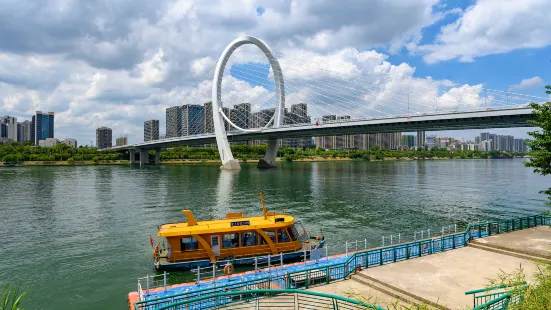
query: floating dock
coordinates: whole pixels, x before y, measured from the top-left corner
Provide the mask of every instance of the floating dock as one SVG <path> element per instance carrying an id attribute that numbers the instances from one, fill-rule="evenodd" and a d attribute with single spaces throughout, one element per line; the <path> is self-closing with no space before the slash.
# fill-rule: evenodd
<path id="1" fill-rule="evenodd" d="M 450 234 L 412 242 L 325 257 L 318 260 L 279 266 L 222 277 L 204 281 L 152 288 L 130 293 L 128 297 L 130 309 L 149 310 L 197 297 L 220 292 L 240 290 L 269 289 L 306 289 L 315 291 L 342 295 L 355 292 L 365 296 L 373 296 L 370 302 L 383 304 L 398 300 L 404 303 L 413 304 L 427 303 L 438 309 L 445 309 L 472 306 L 472 297 L 465 296 L 464 291 L 487 286 L 487 278 L 497 276 L 501 269 L 508 273 L 521 265 L 528 276 L 527 281 L 535 269 L 533 260 L 551 260 L 551 228 L 541 225 L 551 225 L 551 217 L 540 215 L 500 221 L 486 222 L 468 226 L 464 232 Z"/>

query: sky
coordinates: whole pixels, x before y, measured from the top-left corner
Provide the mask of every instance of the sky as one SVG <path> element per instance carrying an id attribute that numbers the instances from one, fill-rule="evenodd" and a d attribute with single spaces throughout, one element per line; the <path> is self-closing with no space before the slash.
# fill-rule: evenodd
<path id="1" fill-rule="evenodd" d="M 551 83 L 551 0 L 481 0 L 477 1 L 411 0 L 352 0 L 348 1 L 236 0 L 230 1 L 150 0 L 86 1 L 58 0 L 27 1 L 23 0 L 0 0 L 0 115 L 10 115 L 22 120 L 30 119 L 35 111 L 56 112 L 55 138 L 76 138 L 80 144 L 95 143 L 95 128 L 103 126 L 112 127 L 114 136 L 127 135 L 130 143 L 143 141 L 143 121 L 151 119 L 160 119 L 161 135 L 165 129 L 165 108 L 207 98 L 199 91 L 209 87 L 213 67 L 227 44 L 240 35 L 252 35 L 262 39 L 275 51 L 283 67 L 308 68 L 309 72 L 317 72 L 315 81 L 321 83 L 351 76 L 368 80 L 376 71 L 389 75 L 376 90 L 361 95 L 369 104 L 387 98 L 407 81 L 435 98 L 456 98 L 465 93 L 479 96 L 485 88 L 535 96 L 549 100 L 543 87 Z M 240 101 L 239 94 L 255 94 L 260 102 L 274 87 L 258 85 L 253 79 L 239 77 L 239 69 L 251 69 L 248 59 L 252 54 L 245 49 L 233 57 L 225 81 L 226 97 Z M 289 102 L 314 98 L 311 88 L 288 94 Z M 320 63 L 339 63 L 339 76 L 329 76 L 320 70 Z M 440 136 L 452 136 L 469 141 L 477 131 L 436 132 Z M 512 128 L 486 131 L 523 137 L 532 129 Z M 285 75 L 291 85 L 304 85 L 306 76 L 287 70 Z M 438 93 L 435 84 L 451 86 L 442 93 Z M 261 65 L 258 70 L 269 76 L 269 66 Z M 292 55 L 301 55 L 301 62 L 292 59 Z M 400 78 L 390 75 L 397 72 Z"/>

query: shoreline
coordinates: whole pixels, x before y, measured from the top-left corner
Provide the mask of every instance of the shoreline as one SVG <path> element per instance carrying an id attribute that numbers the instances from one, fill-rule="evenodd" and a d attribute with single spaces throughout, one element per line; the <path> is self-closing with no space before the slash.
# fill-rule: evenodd
<path id="1" fill-rule="evenodd" d="M 360 159 L 354 159 L 346 157 L 325 158 L 321 157 L 314 157 L 299 159 L 295 159 L 290 162 L 286 161 L 285 158 L 279 157 L 275 161 L 280 163 L 283 162 L 291 163 L 295 162 L 299 163 L 318 162 L 337 162 L 360 161 L 371 162 L 394 161 L 413 161 L 436 160 L 480 160 L 503 159 L 526 158 L 530 158 L 527 156 L 522 157 L 500 158 L 444 158 L 440 157 L 426 158 L 401 158 L 389 157 L 382 160 L 376 160 L 374 159 L 367 161 Z M 108 160 L 95 162 L 91 161 L 82 161 L 70 163 L 66 161 L 50 161 L 46 162 L 40 161 L 28 161 L 18 164 L 5 164 L 0 162 L 0 167 L 15 167 L 38 166 L 86 166 L 117 165 L 129 165 L 129 160 L 124 160 L 106 161 Z M 160 165 L 210 165 L 221 164 L 221 161 L 217 160 L 165 160 L 160 162 Z M 256 163 L 258 159 L 242 160 L 238 159 L 240 164 Z M 149 165 L 155 165 L 150 163 Z"/>

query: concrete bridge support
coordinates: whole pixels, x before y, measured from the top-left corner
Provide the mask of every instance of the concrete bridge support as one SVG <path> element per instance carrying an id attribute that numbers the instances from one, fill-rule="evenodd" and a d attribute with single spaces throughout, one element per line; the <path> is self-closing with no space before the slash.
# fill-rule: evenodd
<path id="1" fill-rule="evenodd" d="M 149 164 L 149 150 L 147 149 L 141 149 L 139 150 L 140 156 L 140 165 Z"/>
<path id="2" fill-rule="evenodd" d="M 278 150 L 277 139 L 271 139 L 269 140 L 268 141 L 268 147 L 266 151 L 265 156 L 261 159 L 259 161 L 257 167 L 260 168 L 274 168 L 276 167 L 275 162 L 277 155 Z"/>
<path id="3" fill-rule="evenodd" d="M 137 164 L 140 162 L 136 161 L 136 150 L 134 149 L 130 149 L 128 150 L 129 152 L 129 164 Z"/>
<path id="4" fill-rule="evenodd" d="M 160 148 L 156 148 L 158 149 L 155 149 L 155 160 L 154 164 L 157 165 L 161 164 L 160 163 L 161 155 L 160 157 L 161 153 L 161 149 Z"/>

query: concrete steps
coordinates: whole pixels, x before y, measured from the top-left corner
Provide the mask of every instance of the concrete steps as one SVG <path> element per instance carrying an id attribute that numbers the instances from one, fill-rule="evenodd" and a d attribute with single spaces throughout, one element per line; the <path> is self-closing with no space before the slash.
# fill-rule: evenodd
<path id="1" fill-rule="evenodd" d="M 505 255 L 511 256 L 515 257 L 534 261 L 538 261 L 551 262 L 551 258 L 536 254 L 518 250 L 497 246 L 498 245 L 485 244 L 475 241 L 471 241 L 467 246 L 483 250 Z"/>
<path id="2" fill-rule="evenodd" d="M 389 284 L 371 277 L 363 273 L 360 272 L 353 275 L 350 280 L 352 280 L 376 290 L 390 296 L 400 302 L 401 302 L 402 306 L 407 305 L 418 307 L 422 304 L 429 306 L 429 309 L 434 309 L 449 310 L 449 308 L 438 304 L 421 297 L 413 294 Z"/>

